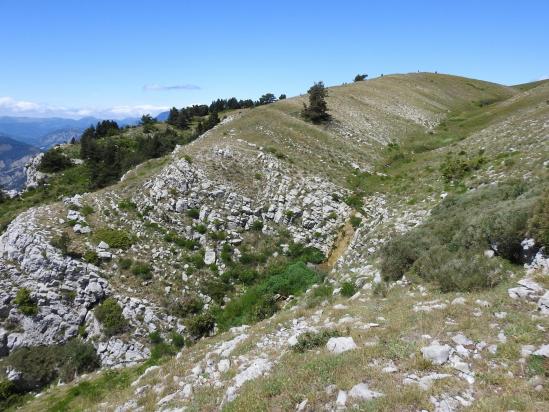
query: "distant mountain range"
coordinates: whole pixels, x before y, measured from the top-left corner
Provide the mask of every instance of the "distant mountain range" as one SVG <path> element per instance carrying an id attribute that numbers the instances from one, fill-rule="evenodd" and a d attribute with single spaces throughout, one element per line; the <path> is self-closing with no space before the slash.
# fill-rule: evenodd
<path id="1" fill-rule="evenodd" d="M 0 185 L 5 189 L 19 189 L 24 185 L 25 179 L 24 166 L 34 154 L 44 151 L 57 144 L 68 142 L 73 138 L 78 139 L 86 128 L 102 120 L 94 117 L 87 117 L 79 119 L 18 117 L 0 116 Z M 116 122 L 121 126 L 130 125 L 138 123 L 139 119 L 135 118 L 125 118 Z"/>
<path id="2" fill-rule="evenodd" d="M 169 115 L 169 111 L 159 113 L 156 117 L 156 120 L 161 121 L 165 121 L 167 120 Z"/>
<path id="3" fill-rule="evenodd" d="M 0 133 L 11 138 L 39 148 L 46 149 L 56 144 L 65 142 L 69 140 L 73 137 L 79 137 L 83 130 L 101 120 L 94 117 L 86 117 L 79 119 L 51 118 L 14 117 L 4 116 L 0 118 Z M 122 126 L 138 123 L 138 119 L 134 118 L 129 118 L 116 121 Z"/>
<path id="4" fill-rule="evenodd" d="M 5 189 L 19 189 L 23 186 L 25 179 L 24 166 L 30 159 L 34 155 L 40 152 L 39 149 L 30 145 L 13 139 L 7 136 L 0 134 L 0 185 Z"/>

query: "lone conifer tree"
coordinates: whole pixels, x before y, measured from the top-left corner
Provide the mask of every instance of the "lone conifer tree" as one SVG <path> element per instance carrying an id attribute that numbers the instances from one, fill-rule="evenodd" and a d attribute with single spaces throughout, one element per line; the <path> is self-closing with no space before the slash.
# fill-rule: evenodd
<path id="1" fill-rule="evenodd" d="M 331 117 L 328 113 L 327 103 L 325 99 L 328 94 L 323 82 L 320 82 L 316 83 L 308 90 L 309 98 L 309 103 L 308 107 L 304 102 L 304 107 L 301 113 L 302 117 L 316 124 L 331 120 Z"/>
<path id="2" fill-rule="evenodd" d="M 173 107 L 172 107 L 169 112 L 167 123 L 174 126 L 177 125 L 178 119 L 180 114 L 177 108 Z"/>

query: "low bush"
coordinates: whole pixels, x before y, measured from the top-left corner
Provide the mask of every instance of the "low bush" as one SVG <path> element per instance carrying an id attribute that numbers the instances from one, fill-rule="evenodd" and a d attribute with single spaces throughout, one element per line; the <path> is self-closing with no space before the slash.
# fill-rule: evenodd
<path id="1" fill-rule="evenodd" d="M 202 224 L 198 224 L 193 227 L 193 228 L 195 231 L 201 234 L 205 234 L 207 232 L 207 228 L 206 225 Z"/>
<path id="2" fill-rule="evenodd" d="M 97 228 L 93 236 L 94 241 L 98 243 L 102 241 L 108 244 L 111 248 L 122 249 L 127 249 L 134 243 L 135 239 L 131 234 L 126 231 L 117 229 L 103 228 Z"/>
<path id="3" fill-rule="evenodd" d="M 356 293 L 357 289 L 354 283 L 350 282 L 344 282 L 341 287 L 341 295 L 346 297 L 350 297 L 354 295 Z"/>
<path id="4" fill-rule="evenodd" d="M 441 165 L 440 170 L 445 182 L 458 181 L 465 177 L 469 172 L 480 169 L 480 168 L 486 161 L 481 150 L 478 155 L 468 158 L 465 153 L 461 153 L 456 156 L 456 155 L 449 154 Z"/>
<path id="5" fill-rule="evenodd" d="M 213 315 L 208 312 L 196 315 L 188 319 L 185 323 L 188 333 L 195 339 L 207 336 L 212 332 L 215 326 L 215 319 Z"/>
<path id="6" fill-rule="evenodd" d="M 278 309 L 277 300 L 293 295 L 299 295 L 313 284 L 321 281 L 321 276 L 307 267 L 302 261 L 289 264 L 273 266 L 265 270 L 260 282 L 248 288 L 242 295 L 234 297 L 223 309 L 215 310 L 216 320 L 221 329 L 228 329 L 229 327 L 252 323 L 265 319 L 273 315 Z"/>
<path id="7" fill-rule="evenodd" d="M 471 192 L 449 196 L 439 205 L 433 209 L 430 217 L 421 225 L 412 229 L 406 233 L 395 236 L 380 249 L 381 270 L 385 281 L 399 280 L 406 273 L 424 280 L 437 283 L 443 291 L 462 291 L 475 290 L 493 286 L 502 280 L 504 271 L 501 265 L 506 261 L 515 264 L 523 264 L 527 258 L 520 243 L 528 234 L 532 205 L 539 202 L 539 196 L 534 192 L 527 192 L 523 182 L 510 180 L 495 186 L 481 188 Z M 492 249 L 497 257 L 491 259 L 483 256 L 486 249 Z"/>
<path id="8" fill-rule="evenodd" d="M 265 294 L 280 295 L 284 297 L 287 297 L 291 295 L 297 295 L 304 291 L 310 286 L 320 280 L 320 276 L 309 268 L 302 262 L 298 262 L 288 266 L 284 272 L 267 278 L 263 283 L 258 286 L 259 290 Z"/>
<path id="9" fill-rule="evenodd" d="M 158 331 L 154 331 L 150 333 L 149 334 L 149 341 L 153 344 L 157 344 L 163 342 L 163 338 L 162 337 Z"/>
<path id="10" fill-rule="evenodd" d="M 122 310 L 115 298 L 109 297 L 96 307 L 95 312 L 95 316 L 102 325 L 105 334 L 110 337 L 123 332 L 127 329 L 128 323 L 122 314 Z"/>
<path id="11" fill-rule="evenodd" d="M 84 253 L 83 258 L 87 263 L 90 263 L 94 265 L 98 265 L 100 262 L 99 256 L 98 255 L 96 251 L 90 250 L 88 250 Z"/>
<path id="12" fill-rule="evenodd" d="M 80 209 L 80 213 L 84 216 L 88 216 L 94 213 L 94 209 L 91 205 L 85 204 Z"/>
<path id="13" fill-rule="evenodd" d="M 222 261 L 227 265 L 232 263 L 232 255 L 233 249 L 229 243 L 225 243 L 222 248 L 220 256 Z"/>
<path id="14" fill-rule="evenodd" d="M 131 270 L 132 274 L 144 280 L 148 280 L 152 279 L 152 270 L 151 265 L 145 262 L 137 261 L 139 262 L 134 262 L 131 268 Z"/>
<path id="15" fill-rule="evenodd" d="M 204 306 L 203 302 L 198 296 L 194 295 L 187 295 L 169 304 L 170 309 L 170 313 L 180 318 L 185 318 L 191 315 L 197 314 L 201 311 Z"/>
<path id="16" fill-rule="evenodd" d="M 11 399 L 17 396 L 17 389 L 15 383 L 7 379 L 0 379 L 0 407 L 9 405 Z"/>
<path id="17" fill-rule="evenodd" d="M 264 225 L 263 221 L 259 220 L 255 220 L 252 224 L 250 228 L 254 231 L 262 231 Z"/>
<path id="18" fill-rule="evenodd" d="M 217 232 L 213 232 L 209 235 L 212 240 L 219 240 L 217 241 L 225 240 L 227 237 L 227 233 L 224 231 L 215 231 Z"/>
<path id="19" fill-rule="evenodd" d="M 230 285 L 218 279 L 210 279 L 203 282 L 201 286 L 201 292 L 206 295 L 212 298 L 216 303 L 221 304 L 223 303 L 223 298 L 233 289 Z"/>
<path id="20" fill-rule="evenodd" d="M 61 251 L 63 255 L 67 255 L 69 250 L 70 242 L 70 238 L 66 232 L 63 232 L 60 236 L 54 237 L 51 241 L 51 245 L 57 248 Z"/>
<path id="21" fill-rule="evenodd" d="M 191 255 L 189 259 L 192 264 L 198 269 L 202 269 L 205 265 L 204 260 L 204 253 L 203 251 L 199 251 L 192 255 Z"/>
<path id="22" fill-rule="evenodd" d="M 72 381 L 76 375 L 93 371 L 101 365 L 93 345 L 76 338 L 63 345 L 28 347 L 20 348 L 12 352 L 4 361 L 5 365 L 14 369 L 21 373 L 20 379 L 18 379 L 14 386 L 8 387 L 4 386 L 4 390 L 21 393 L 41 388 L 57 379 L 67 382 Z"/>
<path id="23" fill-rule="evenodd" d="M 178 349 L 180 349 L 184 347 L 185 346 L 185 342 L 184 337 L 180 334 L 174 331 L 173 330 L 170 334 L 170 341 L 173 346 Z"/>
<path id="24" fill-rule="evenodd" d="M 333 337 L 340 337 L 341 333 L 336 330 L 323 330 L 320 332 L 306 332 L 300 335 L 299 335 L 297 339 L 298 343 L 292 347 L 293 351 L 301 353 L 316 348 L 325 346 L 329 339 Z"/>
<path id="25" fill-rule="evenodd" d="M 292 259 L 302 261 L 302 262 L 318 264 L 323 262 L 325 259 L 324 253 L 318 249 L 314 247 L 307 247 L 300 243 L 290 242 L 288 249 L 288 257 Z"/>
<path id="26" fill-rule="evenodd" d="M 322 284 L 313 290 L 313 296 L 319 298 L 323 298 L 328 299 L 332 297 L 333 295 L 333 287 L 330 285 L 326 284 Z"/>
<path id="27" fill-rule="evenodd" d="M 193 219 L 198 219 L 200 214 L 200 213 L 199 209 L 195 208 L 190 208 L 192 209 L 188 209 L 187 214 L 187 216 Z"/>
<path id="28" fill-rule="evenodd" d="M 137 209 L 137 205 L 129 199 L 122 199 L 118 204 L 118 208 L 125 211 L 136 211 Z"/>
<path id="29" fill-rule="evenodd" d="M 73 165 L 71 161 L 59 148 L 53 148 L 44 153 L 42 158 L 38 167 L 39 171 L 47 173 L 54 173 L 62 171 Z"/>
<path id="30" fill-rule="evenodd" d="M 155 362 L 163 358 L 172 356 L 176 354 L 176 348 L 169 344 L 162 341 L 152 346 L 150 360 Z"/>
<path id="31" fill-rule="evenodd" d="M 549 251 L 549 190 L 546 190 L 534 207 L 533 213 L 528 222 L 528 226 L 529 234 L 542 246 L 546 248 L 546 251 Z"/>
<path id="32" fill-rule="evenodd" d="M 118 265 L 120 269 L 124 270 L 128 270 L 132 266 L 134 262 L 133 259 L 129 258 L 120 258 L 118 262 Z"/>
<path id="33" fill-rule="evenodd" d="M 38 312 L 38 306 L 36 302 L 32 297 L 29 289 L 22 287 L 17 292 L 15 297 L 14 302 L 18 307 L 19 311 L 25 315 L 30 316 L 36 315 Z"/>
<path id="34" fill-rule="evenodd" d="M 363 220 L 359 217 L 357 216 L 353 216 L 350 218 L 350 222 L 353 228 L 355 228 L 355 229 L 359 227 L 362 221 Z"/>

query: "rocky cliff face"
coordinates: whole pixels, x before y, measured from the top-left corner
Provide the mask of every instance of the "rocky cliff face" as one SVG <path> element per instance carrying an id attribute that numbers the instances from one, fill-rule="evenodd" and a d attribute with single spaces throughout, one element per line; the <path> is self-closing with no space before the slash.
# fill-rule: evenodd
<path id="1" fill-rule="evenodd" d="M 37 187 L 46 180 L 47 176 L 46 174 L 38 170 L 44 153 L 39 153 L 31 158 L 25 165 L 25 179 L 24 190 L 32 189 Z"/>

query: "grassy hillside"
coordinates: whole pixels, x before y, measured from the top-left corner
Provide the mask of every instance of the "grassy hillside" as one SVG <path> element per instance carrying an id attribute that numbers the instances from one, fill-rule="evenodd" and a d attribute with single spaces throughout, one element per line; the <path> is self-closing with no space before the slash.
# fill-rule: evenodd
<path id="1" fill-rule="evenodd" d="M 58 202 L 40 210 L 40 224 L 58 234 L 69 231 L 71 249 L 83 255 L 104 235 L 127 234 L 129 245 L 99 267 L 116 293 L 144 298 L 172 311 L 174 302 L 206 295 L 214 302 L 196 310 L 187 300 L 183 318 L 189 330 L 204 326 L 212 315 L 221 333 L 211 338 L 186 340 L 187 345 L 176 357 L 160 356 L 137 368 L 95 373 L 62 387 L 53 387 L 23 406 L 28 411 L 95 410 L 99 404 L 103 410 L 155 410 L 179 406 L 191 410 L 293 410 L 302 403 L 304 410 L 337 409 L 339 395 L 362 382 L 385 396 L 371 400 L 348 399 L 346 407 L 356 404 L 362 410 L 433 410 L 436 402 L 454 404 L 457 409 L 542 411 L 548 409 L 546 357 L 524 355 L 524 345 L 532 345 L 531 353 L 547 342 L 548 318 L 539 314 L 537 302 L 510 298 L 508 290 L 524 277 L 538 283 L 540 295 L 549 288 L 547 277 L 540 268 L 524 269 L 520 241 L 534 235 L 536 245 L 543 245 L 545 194 L 549 180 L 549 83 L 510 87 L 455 76 L 423 73 L 391 76 L 329 88 L 328 106 L 334 121 L 324 125 L 307 124 L 299 115 L 306 95 L 255 108 L 229 112 L 221 125 L 165 157 L 146 162 L 129 172 L 120 183 L 83 196 L 90 236 L 79 236 L 57 223 L 68 211 Z M 434 341 L 450 345 L 454 358 L 440 366 L 422 357 L 421 349 Z M 352 337 L 358 348 L 339 354 L 331 353 L 325 345 L 329 336 Z M 329 246 L 334 252 L 322 266 L 318 250 L 291 242 L 296 234 L 309 245 Z M 243 214 L 262 217 L 235 229 L 230 223 Z M 213 264 L 203 264 L 207 249 L 221 257 Z M 200 200 L 189 209 L 178 210 L 178 201 Z M 305 212 L 320 215 L 309 231 Z M 279 219 L 276 223 L 265 217 L 278 206 Z M 145 372 L 154 362 L 161 367 Z M 292 349 L 292 336 L 300 343 Z"/>

